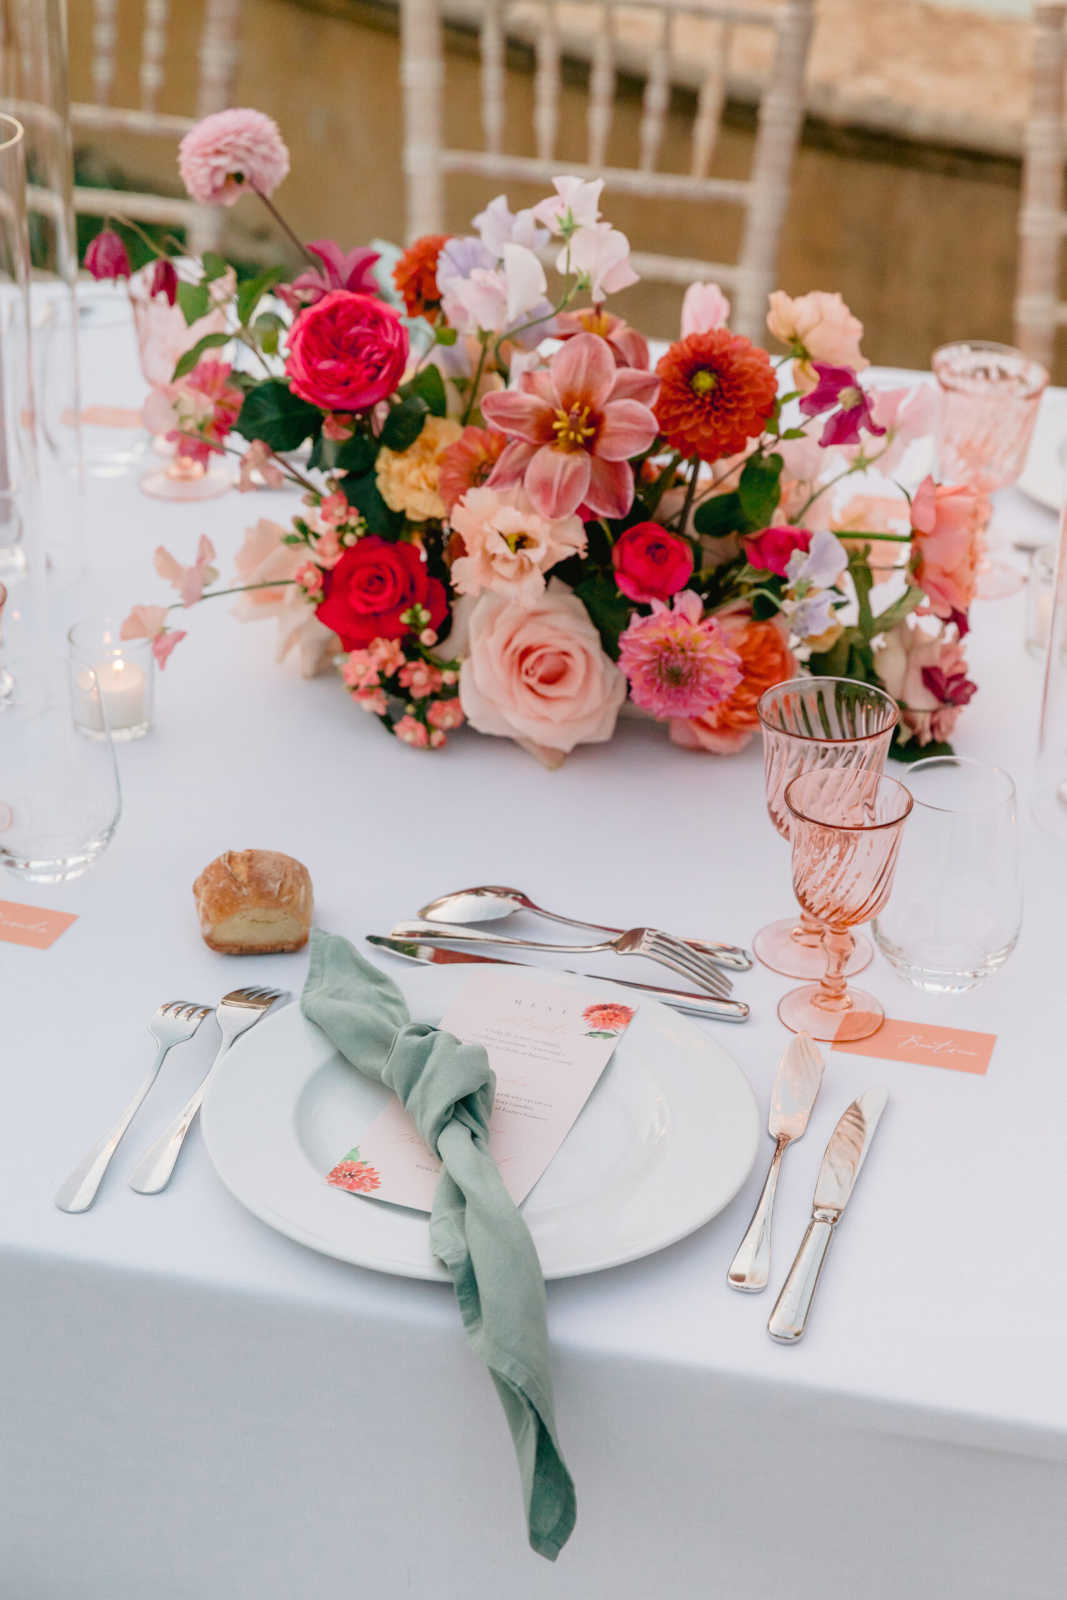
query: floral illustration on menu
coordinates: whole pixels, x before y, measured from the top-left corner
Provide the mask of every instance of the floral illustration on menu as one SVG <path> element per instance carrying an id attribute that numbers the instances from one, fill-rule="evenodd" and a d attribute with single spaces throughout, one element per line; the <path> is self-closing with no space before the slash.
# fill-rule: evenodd
<path id="1" fill-rule="evenodd" d="M 933 390 L 866 386 L 861 324 L 837 293 L 770 294 L 765 326 L 774 355 L 727 327 L 731 305 L 716 284 L 695 283 L 685 292 L 678 335 L 657 361 L 618 297 L 637 281 L 627 238 L 602 214 L 603 183 L 561 174 L 538 204 L 517 211 L 497 195 L 463 234 L 420 237 L 404 251 L 296 239 L 271 197 L 289 173 L 289 154 L 277 125 L 254 110 L 209 115 L 182 139 L 179 168 L 192 200 L 205 205 L 264 204 L 302 263 L 242 279 L 222 256 L 153 261 L 129 287 L 173 341 L 149 404 L 170 441 L 195 464 L 233 453 L 243 490 L 299 489 L 304 504 L 288 523 L 255 516 L 221 585 L 202 541 L 195 557 L 156 551 L 156 570 L 177 598 L 133 608 L 123 636 L 150 638 L 161 665 L 187 633 L 174 619 L 214 595 L 235 595 L 238 618 L 276 620 L 279 658 L 292 657 L 306 676 L 331 670 L 349 701 L 414 750 L 440 750 L 462 725 L 516 743 L 550 767 L 582 745 L 610 740 L 626 700 L 688 751 L 734 754 L 755 736 L 760 693 L 800 670 L 881 684 L 902 708 L 896 753 L 941 753 L 972 696 L 965 641 L 989 501 L 972 486 L 907 473 L 912 445 L 933 432 Z M 121 236 L 110 226 L 91 243 L 85 264 L 97 278 L 132 278 Z"/>
<path id="2" fill-rule="evenodd" d="M 327 1183 L 352 1193 L 371 1193 L 380 1187 L 381 1181 L 379 1172 L 371 1165 L 361 1160 L 358 1146 L 351 1149 L 344 1158 L 331 1169 L 326 1178 Z"/>
<path id="3" fill-rule="evenodd" d="M 583 1010 L 582 1017 L 587 1026 L 585 1037 L 596 1038 L 615 1038 L 625 1031 L 632 1020 L 635 1013 L 632 1008 L 622 1004 L 609 1002 L 602 1002 L 589 1005 Z"/>

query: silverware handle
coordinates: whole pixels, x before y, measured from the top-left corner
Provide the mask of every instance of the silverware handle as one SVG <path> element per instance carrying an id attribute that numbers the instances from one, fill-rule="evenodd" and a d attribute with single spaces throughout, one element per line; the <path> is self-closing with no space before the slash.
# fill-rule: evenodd
<path id="1" fill-rule="evenodd" d="M 778 1178 L 782 1159 L 788 1140 L 779 1139 L 753 1216 L 728 1271 L 728 1282 L 732 1288 L 745 1292 L 760 1292 L 766 1287 L 769 1277 L 771 1257 L 771 1225 Z"/>
<path id="2" fill-rule="evenodd" d="M 416 920 L 397 924 L 391 931 L 392 938 L 414 938 L 436 943 L 488 945 L 520 949 L 575 953 L 614 949 L 613 941 L 607 941 L 596 944 L 569 944 L 532 941 L 477 931 L 463 927 L 428 921 Z"/>
<path id="3" fill-rule="evenodd" d="M 606 981 L 649 994 L 673 1009 L 709 1019 L 736 1022 L 745 1022 L 751 1013 L 747 1003 L 701 995 L 614 977 L 607 980 L 569 969 L 563 969 L 572 975 L 590 979 L 595 982 Z"/>
<path id="4" fill-rule="evenodd" d="M 130 1187 L 139 1193 L 149 1195 L 161 1192 L 170 1181 L 186 1137 L 199 1110 L 208 1086 L 217 1066 L 230 1046 L 227 1040 L 220 1048 L 210 1069 L 200 1085 L 187 1102 L 175 1122 L 146 1152 L 130 1177 Z"/>
<path id="5" fill-rule="evenodd" d="M 813 1216 L 768 1322 L 768 1332 L 777 1342 L 794 1343 L 803 1336 L 808 1315 L 833 1231 L 833 1223 L 823 1218 Z"/>
<path id="6" fill-rule="evenodd" d="M 112 1129 L 83 1159 L 72 1171 L 55 1196 L 55 1204 L 61 1210 L 74 1214 L 86 1211 L 92 1204 L 115 1151 L 156 1078 L 170 1046 L 160 1046 L 151 1071 Z"/>

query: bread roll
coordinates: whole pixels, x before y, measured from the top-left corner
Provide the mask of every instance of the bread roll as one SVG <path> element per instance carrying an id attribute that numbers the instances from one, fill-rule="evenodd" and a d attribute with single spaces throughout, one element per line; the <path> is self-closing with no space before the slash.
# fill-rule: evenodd
<path id="1" fill-rule="evenodd" d="M 193 884 L 202 937 L 211 950 L 232 955 L 290 952 L 301 949 L 308 940 L 313 906 L 313 890 L 308 870 L 298 861 L 280 852 L 261 850 L 225 851 L 202 871 Z"/>

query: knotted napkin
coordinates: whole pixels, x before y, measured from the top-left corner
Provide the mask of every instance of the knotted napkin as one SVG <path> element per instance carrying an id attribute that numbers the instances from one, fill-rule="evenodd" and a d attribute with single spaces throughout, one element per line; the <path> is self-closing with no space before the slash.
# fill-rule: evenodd
<path id="1" fill-rule="evenodd" d="M 537 1553 L 553 1561 L 571 1534 L 576 1516 L 575 1490 L 557 1442 L 553 1410 L 544 1283 L 537 1254 L 524 1220 L 508 1194 L 486 1144 L 496 1082 L 483 1046 L 461 1044 L 453 1035 L 412 1020 L 396 984 L 358 954 L 347 940 L 315 930 L 311 936 L 309 973 L 301 1002 L 303 1011 L 351 1064 L 396 1092 L 428 1146 L 444 1164 L 430 1216 L 430 1245 L 451 1275 L 468 1339 L 494 1379 L 512 1435 L 521 1477 L 530 1544 Z"/>

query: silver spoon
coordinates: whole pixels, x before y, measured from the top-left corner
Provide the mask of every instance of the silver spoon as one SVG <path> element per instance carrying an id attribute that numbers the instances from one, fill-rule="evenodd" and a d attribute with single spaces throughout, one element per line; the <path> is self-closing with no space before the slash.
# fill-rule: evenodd
<path id="1" fill-rule="evenodd" d="M 538 906 L 522 890 L 500 886 L 479 886 L 454 892 L 437 898 L 420 909 L 419 916 L 431 921 L 465 924 L 504 919 L 522 910 L 555 922 L 597 933 L 621 934 L 623 929 L 583 921 L 548 911 Z M 705 955 L 719 965 L 738 971 L 749 970 L 753 964 L 752 956 L 745 950 L 735 946 L 704 940 L 683 940 L 693 949 Z"/>

